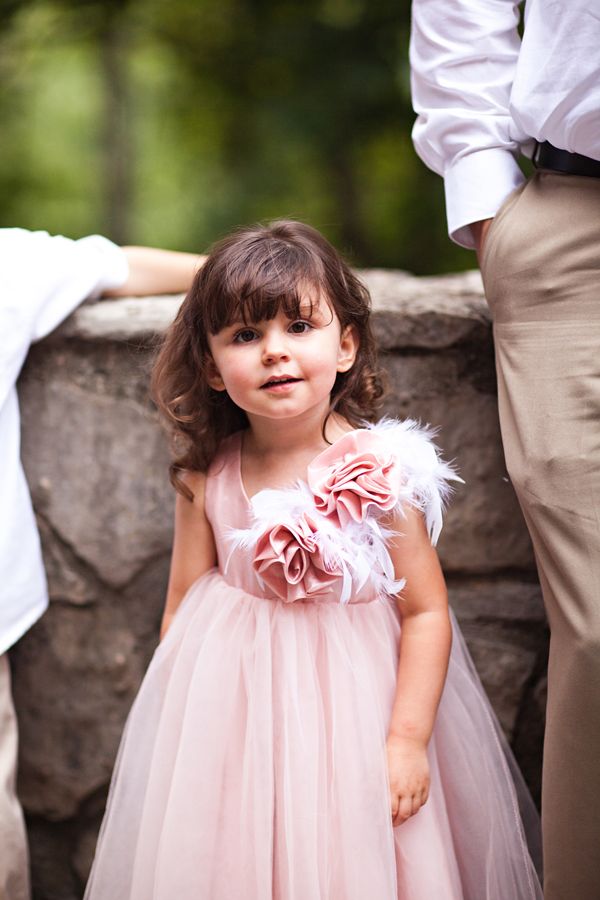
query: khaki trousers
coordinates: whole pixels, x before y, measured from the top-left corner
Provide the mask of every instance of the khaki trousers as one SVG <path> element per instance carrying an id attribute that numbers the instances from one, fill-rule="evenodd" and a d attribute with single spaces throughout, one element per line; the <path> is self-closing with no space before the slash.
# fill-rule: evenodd
<path id="1" fill-rule="evenodd" d="M 507 466 L 531 535 L 551 631 L 542 797 L 542 817 L 546 900 L 600 900 L 600 179 L 541 171 L 508 199 L 489 229 L 481 265 L 486 294 L 493 315 L 501 427 Z"/>
<path id="2" fill-rule="evenodd" d="M 15 793 L 17 756 L 17 724 L 11 695 L 10 672 L 7 654 L 1 654 L 0 659 L 0 900 L 28 900 L 30 893 L 28 856 L 26 834 L 22 811 Z"/>

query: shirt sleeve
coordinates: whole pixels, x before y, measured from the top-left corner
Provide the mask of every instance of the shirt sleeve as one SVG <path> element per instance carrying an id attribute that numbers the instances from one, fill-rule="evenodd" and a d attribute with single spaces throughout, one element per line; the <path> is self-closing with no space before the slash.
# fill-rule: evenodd
<path id="1" fill-rule="evenodd" d="M 493 217 L 504 200 L 524 179 L 516 160 L 524 136 L 517 136 L 509 110 L 510 95 L 520 48 L 518 2 L 514 0 L 413 0 L 410 51 L 412 95 L 417 118 L 413 131 L 414 148 L 425 163 L 444 178 L 449 234 L 454 241 L 470 249 L 475 245 L 468 224 L 483 219 Z"/>
<path id="2" fill-rule="evenodd" d="M 37 341 L 50 333 L 87 298 L 100 295 L 103 291 L 121 286 L 127 279 L 129 273 L 127 259 L 122 249 L 104 237 L 95 235 L 76 240 L 72 240 L 60 236 L 50 237 L 46 235 L 45 246 L 40 256 L 48 261 L 46 269 L 28 294 L 32 315 L 31 341 Z"/>
<path id="3" fill-rule="evenodd" d="M 96 235 L 73 241 L 61 236 L 51 236 L 45 232 L 31 232 L 20 229 L 0 229 L 0 406 L 15 383 L 31 343 L 44 337 L 56 327 L 85 299 L 121 285 L 128 279 L 128 265 L 126 255 L 122 250 L 106 238 Z"/>

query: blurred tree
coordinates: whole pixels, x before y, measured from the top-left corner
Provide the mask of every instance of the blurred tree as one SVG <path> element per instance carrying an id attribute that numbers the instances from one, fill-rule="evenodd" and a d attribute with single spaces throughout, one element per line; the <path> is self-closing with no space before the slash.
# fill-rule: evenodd
<path id="1" fill-rule="evenodd" d="M 139 241 L 199 249 L 239 223 L 291 214 L 317 225 L 360 265 L 401 267 L 424 273 L 472 266 L 473 256 L 451 245 L 446 235 L 441 182 L 420 164 L 410 144 L 411 112 L 407 55 L 409 0 L 161 0 L 12 0 L 0 19 L 0 50 L 7 50 L 7 86 L 0 95 L 0 113 L 18 101 L 19 114 L 7 117 L 13 150 L 0 164 L 0 194 L 13 196 L 0 214 L 4 225 L 21 212 L 19 224 L 39 223 L 56 231 L 104 230 L 119 241 Z"/>
<path id="2" fill-rule="evenodd" d="M 149 28 L 163 37 L 177 55 L 192 91 L 196 86 L 199 118 L 205 122 L 208 115 L 220 123 L 219 150 L 223 176 L 236 186 L 234 197 L 223 191 L 220 205 L 210 220 L 222 231 L 251 219 L 289 213 L 309 220 L 323 229 L 360 264 L 398 266 L 424 272 L 472 265 L 472 256 L 449 244 L 445 229 L 441 183 L 418 162 L 408 138 L 413 117 L 410 105 L 407 53 L 409 22 L 409 2 L 349 0 L 233 0 L 173 3 L 167 9 L 156 0 L 145 8 L 150 12 Z M 182 108 L 177 120 L 187 128 L 181 139 L 188 142 L 195 132 Z M 182 101 L 189 111 L 188 96 Z"/>
<path id="3" fill-rule="evenodd" d="M 98 140 L 103 184 L 103 230 L 119 243 L 126 243 L 130 231 L 128 221 L 132 203 L 132 170 L 135 138 L 131 126 L 131 93 L 129 87 L 128 60 L 128 15 L 131 0 L 57 0 L 57 5 L 66 11 L 73 38 L 85 33 L 94 46 L 98 61 L 102 84 L 102 99 Z"/>

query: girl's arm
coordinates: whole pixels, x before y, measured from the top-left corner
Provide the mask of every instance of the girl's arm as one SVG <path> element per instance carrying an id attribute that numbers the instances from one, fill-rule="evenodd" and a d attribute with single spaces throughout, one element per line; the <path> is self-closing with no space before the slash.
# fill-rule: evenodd
<path id="1" fill-rule="evenodd" d="M 386 745 L 389 775 L 393 824 L 397 826 L 416 813 L 427 799 L 429 791 L 429 769 L 426 750 L 433 728 L 438 705 L 445 681 L 451 643 L 451 629 L 447 600 L 447 591 L 437 555 L 429 540 L 422 514 L 415 509 L 407 508 L 405 517 L 396 517 L 393 528 L 399 533 L 391 542 L 389 548 L 397 577 L 406 578 L 406 585 L 397 600 L 401 616 L 401 631 L 397 685 Z"/>
<path id="2" fill-rule="evenodd" d="M 163 639 L 180 604 L 191 585 L 202 575 L 216 564 L 216 550 L 212 530 L 205 514 L 204 504 L 206 476 L 202 473 L 188 473 L 184 480 L 194 494 L 193 502 L 178 493 L 176 498 L 174 539 L 169 580 L 166 601 L 161 625 L 160 638 Z"/>

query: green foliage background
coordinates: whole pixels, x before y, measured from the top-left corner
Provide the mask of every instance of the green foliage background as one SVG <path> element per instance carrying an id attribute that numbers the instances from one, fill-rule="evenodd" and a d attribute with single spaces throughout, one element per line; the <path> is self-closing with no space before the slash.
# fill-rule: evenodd
<path id="1" fill-rule="evenodd" d="M 283 216 L 295 216 L 319 227 L 358 265 L 401 268 L 424 274 L 473 267 L 475 257 L 447 240 L 442 180 L 428 172 L 412 150 L 408 54 L 410 0 L 41 0 L 0 0 L 0 225 L 45 229 L 74 236 L 99 231 L 122 243 L 139 243 L 200 251 L 236 225 Z"/>

